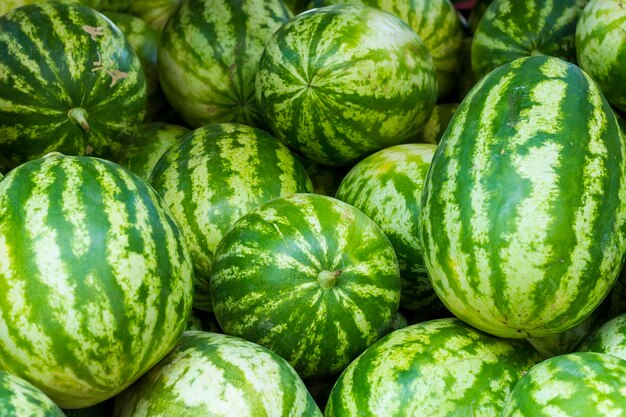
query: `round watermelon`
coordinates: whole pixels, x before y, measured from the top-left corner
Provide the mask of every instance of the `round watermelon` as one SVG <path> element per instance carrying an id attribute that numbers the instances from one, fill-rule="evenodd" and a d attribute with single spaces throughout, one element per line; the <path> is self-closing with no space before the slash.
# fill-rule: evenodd
<path id="1" fill-rule="evenodd" d="M 256 93 L 259 102 L 275 135 L 290 147 L 315 162 L 330 165 L 351 165 L 374 151 L 412 139 L 426 122 L 435 104 L 437 89 L 435 70 L 430 54 L 417 34 L 401 19 L 387 12 L 366 6 L 341 4 L 309 10 L 295 17 L 275 32 L 268 42 L 261 58 L 256 78 Z"/>
<path id="2" fill-rule="evenodd" d="M 133 0 L 128 12 L 141 18 L 160 34 L 163 28 L 171 16 L 181 4 L 183 0 Z"/>
<path id="3" fill-rule="evenodd" d="M 114 160 L 118 157 L 125 143 L 135 132 L 144 116 L 146 103 L 146 82 L 139 59 L 122 33 L 111 21 L 91 8 L 73 3 L 52 1 L 27 5 L 13 10 L 0 18 L 0 98 L 0 152 L 12 167 L 55 150 L 70 155 L 92 155 Z"/>
<path id="4" fill-rule="evenodd" d="M 626 360 L 608 354 L 582 352 L 563 355 L 548 359 L 538 364 L 519 380 L 512 392 L 500 417 L 551 417 L 560 416 L 575 417 L 608 416 L 622 417 L 626 415 Z"/>
<path id="5" fill-rule="evenodd" d="M 444 417 L 461 416 L 488 417 L 498 416 L 517 381 L 534 365 L 540 361 L 540 357 L 529 344 L 524 341 L 501 339 L 481 332 L 453 317 L 424 322 L 398 330 L 386 336 L 374 344 L 346 368 L 332 389 L 325 411 L 325 417 L 361 417 L 412 416 Z"/>
<path id="6" fill-rule="evenodd" d="M 454 113 L 458 107 L 459 103 L 444 103 L 436 105 L 427 122 L 423 129 L 416 137 L 416 142 L 423 143 L 427 143 L 436 145 L 440 140 L 444 133 Z"/>
<path id="7" fill-rule="evenodd" d="M 116 398 L 114 417 L 147 417 L 232 416 L 303 417 L 323 417 L 298 374 L 285 360 L 269 350 L 253 343 L 227 335 L 196 331 L 187 331 L 172 351 L 136 383 Z"/>
<path id="8" fill-rule="evenodd" d="M 484 331 L 503 337 L 541 337 L 559 333 L 583 321 L 604 299 L 617 279 L 626 248 L 624 229 L 626 217 L 626 146 L 612 110 L 592 79 L 573 64 L 554 57 L 536 56 L 522 58 L 499 68 L 483 78 L 460 105 L 438 146 L 425 183 L 421 206 L 420 239 L 426 266 L 436 292 L 445 305 L 458 317 Z"/>
<path id="9" fill-rule="evenodd" d="M 594 331 L 577 349 L 582 352 L 596 352 L 614 355 L 626 360 L 626 314 L 622 314 L 605 323 L 599 328 Z"/>
<path id="10" fill-rule="evenodd" d="M 626 31 L 626 3 L 622 0 L 590 0 L 581 13 L 576 29 L 576 39 L 575 44 L 578 61 L 580 65 L 598 84 L 610 103 L 622 111 L 626 111 L 626 71 L 624 67 L 626 60 L 626 39 L 624 35 Z"/>
<path id="11" fill-rule="evenodd" d="M 65 416 L 61 409 L 47 396 L 41 391 L 25 380 L 7 372 L 0 370 L 0 415 L 9 417 L 13 416 L 17 417 L 21 416 L 38 417 L 63 417 Z"/>
<path id="12" fill-rule="evenodd" d="M 264 131 L 248 126 L 228 123 L 203 126 L 186 134 L 161 157 L 150 177 L 150 183 L 163 198 L 181 227 L 192 254 L 196 279 L 194 307 L 208 311 L 212 310 L 209 292 L 209 278 L 215 250 L 223 235 L 241 216 L 262 203 L 282 195 L 312 191 L 311 182 L 300 162 L 287 147 Z"/>
<path id="13" fill-rule="evenodd" d="M 210 281 L 214 312 L 219 323 L 225 332 L 266 346 L 288 360 L 302 377 L 329 375 L 339 372 L 370 345 L 388 332 L 397 314 L 400 292 L 400 281 L 398 265 L 392 245 L 379 227 L 358 209 L 331 197 L 315 194 L 297 194 L 270 200 L 241 218 L 225 235 L 217 248 Z"/>
<path id="14" fill-rule="evenodd" d="M 184 329 L 191 309 L 193 290 L 193 270 L 190 256 L 182 235 L 173 217 L 157 195 L 143 180 L 116 164 L 98 158 L 51 155 L 24 164 L 11 171 L 0 183 L 0 344 L 0 367 L 29 381 L 48 395 L 63 408 L 86 407 L 116 395 L 156 363 L 174 346 Z"/>

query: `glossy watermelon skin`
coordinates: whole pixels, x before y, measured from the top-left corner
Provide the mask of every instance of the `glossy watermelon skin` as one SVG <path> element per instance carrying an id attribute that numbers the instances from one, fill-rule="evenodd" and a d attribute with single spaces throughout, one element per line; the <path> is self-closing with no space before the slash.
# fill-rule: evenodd
<path id="1" fill-rule="evenodd" d="M 0 18 L 0 65 L 3 75 L 0 80 L 0 152 L 12 167 L 55 150 L 69 155 L 91 155 L 116 160 L 124 144 L 135 132 L 145 113 L 146 97 L 146 83 L 139 59 L 121 32 L 105 17 L 91 8 L 73 3 L 57 2 L 40 2 L 15 9 Z"/>
<path id="2" fill-rule="evenodd" d="M 605 323 L 597 329 L 578 347 L 578 351 L 585 352 L 596 352 L 614 355 L 626 360 L 626 314 L 621 314 Z"/>
<path id="3" fill-rule="evenodd" d="M 480 78 L 495 68 L 519 58 L 536 55 L 552 56 L 576 63 L 575 35 L 577 21 L 588 0 L 541 0 L 527 1 L 505 0 L 493 0 L 484 13 L 475 30 L 471 51 L 472 67 L 475 74 Z"/>
<path id="4" fill-rule="evenodd" d="M 0 367 L 22 377 L 45 392 L 62 408 L 83 408 L 110 398 L 125 388 L 157 362 L 174 346 L 184 329 L 192 306 L 193 274 L 191 259 L 178 225 L 159 197 L 143 180 L 116 164 L 98 158 L 52 155 L 24 164 L 13 170 L 0 182 L 0 334 Z"/>
<path id="5" fill-rule="evenodd" d="M 65 415 L 57 405 L 47 396 L 41 391 L 25 380 L 14 375 L 4 371 L 0 371 L 0 415 L 5 416 L 55 417 L 64 417 Z"/>
<path id="6" fill-rule="evenodd" d="M 623 34 L 626 29 L 626 12 L 623 1 L 617 0 L 590 0 L 582 11 L 576 27 L 576 52 L 579 64 L 598 84 L 609 102 L 622 112 L 626 111 L 626 75 L 623 69 L 623 64 L 626 59 L 626 41 Z"/>
<path id="7" fill-rule="evenodd" d="M 381 228 L 392 244 L 399 261 L 402 282 L 401 309 L 429 311 L 442 309 L 442 305 L 434 291 L 426 270 L 419 245 L 419 221 L 421 196 L 424 183 L 436 146 L 431 144 L 403 144 L 384 149 L 364 158 L 351 169 L 341 183 L 336 194 L 337 198 L 359 209 L 375 222 Z"/>
<path id="8" fill-rule="evenodd" d="M 269 348 L 288 360 L 302 377 L 330 375 L 339 372 L 370 345 L 388 332 L 397 314 L 400 292 L 399 270 L 393 247 L 380 228 L 359 210 L 331 197 L 314 194 L 294 194 L 269 201 L 241 218 L 224 237 L 217 248 L 210 281 L 214 312 L 224 332 L 253 341 Z"/>
<path id="9" fill-rule="evenodd" d="M 625 249 L 624 226 L 626 203 L 625 145 L 612 110 L 592 80 L 576 66 L 558 58 L 539 56 L 519 59 L 494 71 L 480 81 L 461 104 L 438 146 L 427 177 L 421 204 L 420 237 L 426 266 L 438 296 L 455 315 L 482 330 L 503 337 L 541 337 L 559 333 L 583 321 L 606 296 L 618 277 Z"/>
<path id="10" fill-rule="evenodd" d="M 548 359 L 538 364 L 518 381 L 501 415 L 503 417 L 543 417 L 566 416 L 570 417 L 609 416 L 621 417 L 626 416 L 625 400 L 626 396 L 626 360 L 610 355 L 599 353 L 577 352 Z"/>
<path id="11" fill-rule="evenodd" d="M 390 13 L 366 6 L 339 4 L 306 11 L 295 17 L 275 32 L 268 42 L 261 58 L 256 78 L 256 94 L 271 129 L 280 140 L 307 158 L 321 164 L 343 166 L 351 165 L 374 151 L 412 139 L 426 122 L 434 106 L 437 93 L 437 84 L 434 66 L 430 54 L 417 34 L 404 22 Z"/>
<path id="12" fill-rule="evenodd" d="M 436 70 L 438 90 L 438 98 L 444 97 L 452 91 L 460 66 L 459 60 L 462 41 L 462 28 L 461 23 L 453 6 L 449 0 L 317 0 L 312 2 L 314 7 L 321 7 L 333 4 L 360 4 L 380 9 L 396 15 L 409 25 L 419 36 L 430 53 Z"/>
<path id="13" fill-rule="evenodd" d="M 152 171 L 159 160 L 168 149 L 178 142 L 180 138 L 190 130 L 183 126 L 160 122 L 153 122 L 140 125 L 138 132 L 126 146 L 120 159 L 119 164 L 127 168 L 147 181 Z"/>
<path id="14" fill-rule="evenodd" d="M 154 189 L 161 195 L 180 225 L 193 257 L 196 280 L 194 306 L 202 310 L 213 311 L 210 299 L 209 277 L 216 247 L 224 235 L 239 218 L 262 203 L 282 195 L 312 191 L 312 185 L 302 165 L 287 147 L 264 131 L 245 125 L 226 123 L 209 125 L 190 131 L 165 153 L 154 168 L 149 180 Z"/>
<path id="15" fill-rule="evenodd" d="M 0 16 L 5 14 L 12 10 L 12 9 L 33 3 L 35 3 L 39 0 L 3 0 L 0 4 Z M 73 1 L 77 3 L 85 5 L 92 8 L 98 9 L 102 0 L 66 0 L 69 1 Z"/>
<path id="16" fill-rule="evenodd" d="M 437 104 L 423 129 L 418 135 L 415 142 L 431 144 L 438 144 L 452 118 L 454 113 L 458 107 L 460 103 L 445 103 L 441 104 Z"/>
<path id="17" fill-rule="evenodd" d="M 391 333 L 374 344 L 346 368 L 332 389 L 325 411 L 325 417 L 416 416 L 443 417 L 462 416 L 490 417 L 498 416 L 517 381 L 533 366 L 540 361 L 540 357 L 529 344 L 523 341 L 501 339 L 481 332 L 455 318 L 446 318 L 419 323 Z"/>
<path id="18" fill-rule="evenodd" d="M 291 18 L 292 14 L 282 0 L 190 0 L 181 3 L 169 20 L 162 33 L 158 54 L 160 82 L 167 98 L 172 106 L 189 126 L 196 128 L 206 124 L 231 122 L 263 127 L 262 115 L 255 96 L 254 78 L 265 43 L 272 33 Z"/>
<path id="19" fill-rule="evenodd" d="M 186 331 L 176 346 L 166 357 L 135 384 L 116 398 L 114 417 L 146 417 L 155 416 L 186 417 L 191 415 L 208 416 L 323 417 L 298 374 L 285 360 L 269 350 L 251 342 L 227 335 L 198 331 Z"/>

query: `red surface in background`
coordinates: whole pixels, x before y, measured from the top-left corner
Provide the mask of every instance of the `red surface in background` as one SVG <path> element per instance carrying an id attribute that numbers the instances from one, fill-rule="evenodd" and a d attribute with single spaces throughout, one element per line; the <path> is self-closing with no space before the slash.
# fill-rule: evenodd
<path id="1" fill-rule="evenodd" d="M 461 10 L 469 10 L 475 6 L 476 0 L 467 0 L 465 1 L 460 1 L 455 3 L 454 5 L 456 9 Z"/>

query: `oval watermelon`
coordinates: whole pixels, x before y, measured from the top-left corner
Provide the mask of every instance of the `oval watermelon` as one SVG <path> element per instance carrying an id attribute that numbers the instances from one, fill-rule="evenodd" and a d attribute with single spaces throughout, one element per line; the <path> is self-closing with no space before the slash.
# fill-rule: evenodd
<path id="1" fill-rule="evenodd" d="M 47 396 L 41 391 L 25 380 L 7 372 L 0 370 L 0 415 L 9 417 L 13 416 L 17 417 L 21 416 L 38 417 L 66 417 L 61 409 Z"/>

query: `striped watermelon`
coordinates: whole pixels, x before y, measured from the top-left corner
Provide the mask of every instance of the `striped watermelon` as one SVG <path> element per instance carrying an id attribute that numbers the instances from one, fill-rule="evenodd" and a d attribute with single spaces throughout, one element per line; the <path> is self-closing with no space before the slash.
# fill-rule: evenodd
<path id="1" fill-rule="evenodd" d="M 384 232 L 394 247 L 398 259 L 402 281 L 401 307 L 405 309 L 426 311 L 441 310 L 441 304 L 434 292 L 424 264 L 419 244 L 419 230 L 420 202 L 423 186 L 436 146 L 431 144 L 403 144 L 384 149 L 373 154 L 362 160 L 353 167 L 340 184 L 336 197 L 360 210 L 373 220 Z"/>
<path id="2" fill-rule="evenodd" d="M 163 28 L 171 16 L 181 4 L 183 0 L 134 0 L 130 6 L 129 13 L 141 18 L 160 34 Z"/>
<path id="3" fill-rule="evenodd" d="M 462 25 L 450 0 L 318 0 L 314 0 L 313 4 L 316 8 L 335 4 L 359 4 L 377 8 L 394 14 L 399 17 L 411 27 L 419 36 L 430 53 L 435 67 L 438 87 L 438 98 L 443 97 L 450 93 L 455 84 L 460 66 L 459 60 L 462 41 Z"/>
<path id="4" fill-rule="evenodd" d="M 623 314 L 608 321 L 590 335 L 578 348 L 579 351 L 586 352 L 596 352 L 614 355 L 626 360 L 626 314 Z"/>
<path id="5" fill-rule="evenodd" d="M 576 26 L 579 15 L 588 0 L 493 0 L 484 13 L 475 31 L 471 54 L 473 71 L 480 77 L 503 64 L 513 61 L 518 58 L 534 55 L 546 55 L 561 58 L 572 62 L 576 62 L 575 38 Z"/>
<path id="6" fill-rule="evenodd" d="M 498 416 L 515 384 L 521 376 L 541 359 L 530 345 L 522 341 L 501 339 L 482 333 L 456 319 L 449 318 L 424 322 L 398 330 L 381 339 L 369 348 L 345 370 L 333 388 L 325 412 L 325 417 L 414 416 L 443 417 L 461 416 L 490 417 Z"/>
<path id="7" fill-rule="evenodd" d="M 184 329 L 192 304 L 192 263 L 178 226 L 155 192 L 138 177 L 114 163 L 95 158 L 52 155 L 24 164 L 13 170 L 0 182 L 0 330 L 0 367 L 29 381 L 42 390 L 64 409 L 86 407 L 114 396 L 151 367 L 173 347 Z"/>
<path id="8" fill-rule="evenodd" d="M 126 13 L 116 12 L 107 12 L 106 15 L 123 33 L 138 56 L 145 74 L 146 82 L 147 106 L 144 121 L 160 121 L 164 119 L 164 115 L 171 111 L 169 104 L 160 86 L 157 64 L 157 55 L 159 43 L 159 33 L 140 18 Z"/>
<path id="9" fill-rule="evenodd" d="M 369 346 L 389 331 L 397 313 L 400 294 L 399 270 L 393 248 L 381 229 L 358 209 L 331 197 L 315 194 L 297 194 L 271 200 L 240 219 L 224 237 L 217 248 L 210 283 L 215 315 L 224 332 L 258 343 L 274 351 L 290 362 L 302 377 L 329 375 L 340 371 Z"/>
<path id="10" fill-rule="evenodd" d="M 0 3 L 0 16 L 5 14 L 15 8 L 23 6 L 28 4 L 35 3 L 42 0 L 2 0 Z M 85 5 L 89 7 L 97 9 L 99 7 L 102 0 L 65 0 L 70 1 Z"/>
<path id="11" fill-rule="evenodd" d="M 623 0 L 590 0 L 581 13 L 576 29 L 576 39 L 575 43 L 577 56 L 579 64 L 599 85 L 609 102 L 622 111 L 626 111 L 626 72 L 623 67 L 626 60 L 626 39 L 623 35 L 626 31 L 626 5 Z"/>
<path id="12" fill-rule="evenodd" d="M 167 356 L 136 383 L 117 397 L 114 412 L 114 417 L 141 417 L 236 416 L 301 417 L 322 417 L 321 413 L 298 375 L 286 361 L 271 351 L 253 343 L 230 336 L 198 331 L 187 331 L 174 349 Z"/>
<path id="13" fill-rule="evenodd" d="M 138 132 L 126 146 L 120 159 L 118 162 L 142 178 L 147 180 L 154 167 L 163 154 L 172 146 L 180 140 L 178 139 L 190 130 L 185 127 L 177 125 L 159 122 L 152 123 L 146 123 L 141 125 Z"/>
<path id="14" fill-rule="evenodd" d="M 225 123 L 209 125 L 190 132 L 182 137 L 158 162 L 150 177 L 151 184 L 162 197 L 179 223 L 191 251 L 194 264 L 196 282 L 194 306 L 204 310 L 212 311 L 209 291 L 209 275 L 215 250 L 224 233 L 243 215 L 260 204 L 281 195 L 312 191 L 312 185 L 303 167 L 287 147 L 262 130 L 243 125 Z"/>
<path id="15" fill-rule="evenodd" d="M 145 111 L 146 90 L 144 74 L 139 60 L 122 33 L 103 15 L 85 6 L 62 2 L 42 2 L 17 8 L 0 18 L 0 116 L 0 151 L 12 166 L 54 151 L 75 155 L 92 155 L 115 159 L 126 141 L 135 133 Z"/>
<path id="16" fill-rule="evenodd" d="M 190 126 L 197 127 L 210 123 L 234 122 L 257 126 L 263 126 L 261 111 L 256 101 L 254 79 L 260 57 L 266 42 L 273 32 L 292 16 L 282 0 L 189 0 L 183 2 L 169 20 L 162 33 L 158 56 L 159 77 L 164 91 L 172 106 Z"/>
<path id="17" fill-rule="evenodd" d="M 541 337 L 562 332 L 582 321 L 599 305 L 617 279 L 626 247 L 624 231 L 626 216 L 626 148 L 613 112 L 593 81 L 576 66 L 558 58 L 536 56 L 519 59 L 499 68 L 482 79 L 461 104 L 437 148 L 422 195 L 420 233 L 425 263 L 437 294 L 455 315 L 482 330 L 503 337 Z"/>
<path id="18" fill-rule="evenodd" d="M 437 144 L 447 127 L 454 113 L 458 107 L 459 103 L 445 103 L 436 105 L 427 122 L 423 129 L 417 136 L 416 141 L 420 143 Z"/>
<path id="19" fill-rule="evenodd" d="M 371 152 L 412 139 L 426 122 L 435 104 L 437 83 L 434 68 L 430 54 L 414 31 L 393 14 L 365 6 L 340 4 L 311 10 L 300 14 L 276 31 L 269 41 L 261 58 L 256 79 L 256 94 L 271 127 L 279 139 L 311 160 L 327 165 L 351 165 Z"/>
<path id="20" fill-rule="evenodd" d="M 0 415 L 8 417 L 18 417 L 22 416 L 35 417 L 64 417 L 65 415 L 55 403 L 41 391 L 25 380 L 7 372 L 0 370 Z"/>
<path id="21" fill-rule="evenodd" d="M 611 355 L 584 352 L 558 356 L 539 363 L 520 379 L 512 392 L 500 417 L 584 417 L 599 416 L 626 417 L 626 360 Z"/>

